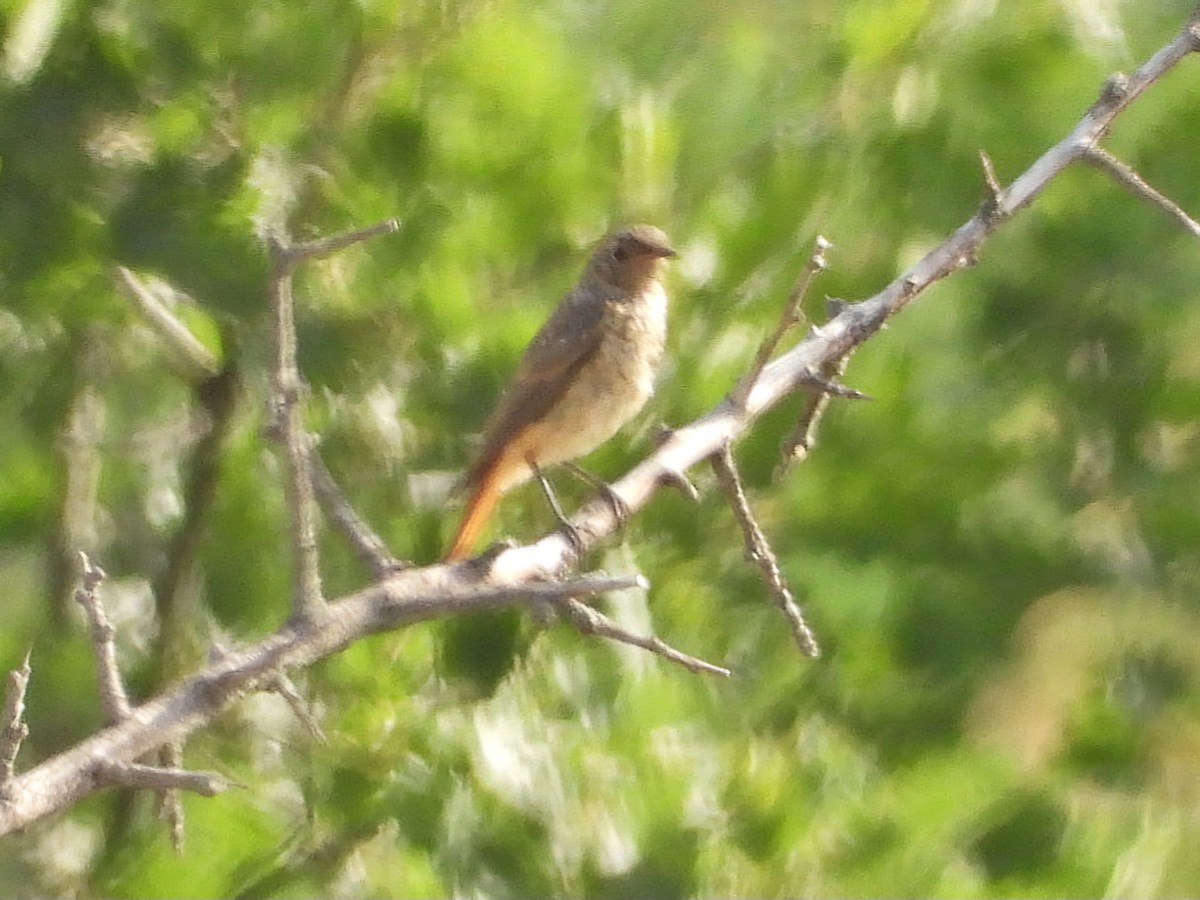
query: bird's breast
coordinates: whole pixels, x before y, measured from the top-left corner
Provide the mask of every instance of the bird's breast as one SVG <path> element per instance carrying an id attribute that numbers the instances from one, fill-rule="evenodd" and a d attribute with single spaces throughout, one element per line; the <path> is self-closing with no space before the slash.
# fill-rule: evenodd
<path id="1" fill-rule="evenodd" d="M 575 379 L 542 419 L 530 427 L 525 436 L 540 464 L 549 465 L 583 456 L 607 440 L 640 411 L 653 392 L 655 378 L 663 356 L 666 336 L 667 299 L 662 286 L 654 282 L 638 298 L 608 303 L 599 324 L 602 335 L 592 356 L 579 370 Z"/>

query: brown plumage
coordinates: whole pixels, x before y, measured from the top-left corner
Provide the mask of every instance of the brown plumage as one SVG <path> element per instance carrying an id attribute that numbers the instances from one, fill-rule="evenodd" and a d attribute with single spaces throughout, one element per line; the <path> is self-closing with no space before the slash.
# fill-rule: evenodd
<path id="1" fill-rule="evenodd" d="M 512 381 L 486 424 L 479 453 L 463 480 L 470 494 L 463 520 L 445 558 L 452 561 L 468 557 L 501 494 L 532 476 L 531 461 L 542 467 L 584 456 L 609 439 L 640 410 L 651 394 L 665 344 L 667 298 L 659 280 L 665 260 L 675 256 L 664 233 L 653 226 L 639 225 L 613 232 L 595 248 L 576 286 L 568 293 L 528 345 Z"/>

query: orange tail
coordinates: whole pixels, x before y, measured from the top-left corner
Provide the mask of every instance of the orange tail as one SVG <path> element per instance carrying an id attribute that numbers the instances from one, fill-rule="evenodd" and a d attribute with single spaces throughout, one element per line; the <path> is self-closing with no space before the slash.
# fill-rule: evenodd
<path id="1" fill-rule="evenodd" d="M 471 556 L 475 544 L 501 494 L 494 468 L 483 479 L 472 495 L 467 505 L 461 524 L 449 549 L 442 560 L 448 562 L 463 560 Z"/>

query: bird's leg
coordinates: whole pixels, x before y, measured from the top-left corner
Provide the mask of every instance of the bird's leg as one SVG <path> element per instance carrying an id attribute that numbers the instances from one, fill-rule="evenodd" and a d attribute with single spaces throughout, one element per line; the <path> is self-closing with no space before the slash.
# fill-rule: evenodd
<path id="1" fill-rule="evenodd" d="M 627 504 L 614 490 L 608 483 L 572 462 L 564 462 L 563 466 L 581 480 L 603 495 L 609 503 L 619 528 L 623 528 L 630 517 L 631 513 Z"/>
<path id="2" fill-rule="evenodd" d="M 532 457 L 527 458 L 527 462 L 540 486 L 546 500 L 559 524 L 560 528 L 575 550 L 578 557 L 582 557 L 586 550 L 586 546 L 578 530 L 568 520 L 551 485 L 539 466 Z"/>

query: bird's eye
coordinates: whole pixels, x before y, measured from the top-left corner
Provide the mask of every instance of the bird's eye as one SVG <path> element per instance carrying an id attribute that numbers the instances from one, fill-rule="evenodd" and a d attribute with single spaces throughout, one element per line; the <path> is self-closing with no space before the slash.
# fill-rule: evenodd
<path id="1" fill-rule="evenodd" d="M 613 256 L 616 261 L 623 262 L 629 258 L 630 254 L 629 248 L 623 244 L 618 244 L 613 251 Z"/>

